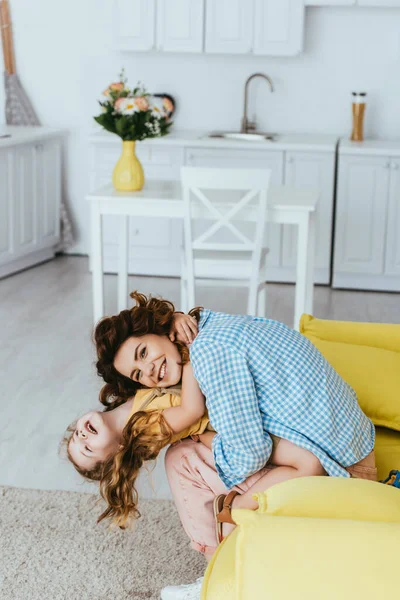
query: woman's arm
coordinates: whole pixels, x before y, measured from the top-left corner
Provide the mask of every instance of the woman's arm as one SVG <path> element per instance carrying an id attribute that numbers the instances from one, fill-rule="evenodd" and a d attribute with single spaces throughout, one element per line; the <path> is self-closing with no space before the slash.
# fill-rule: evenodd
<path id="1" fill-rule="evenodd" d="M 194 376 L 191 363 L 189 362 L 183 366 L 182 385 L 182 394 L 180 406 L 168 408 L 163 411 L 163 415 L 167 422 L 175 433 L 182 431 L 194 424 L 204 415 L 205 409 L 205 399 Z"/>

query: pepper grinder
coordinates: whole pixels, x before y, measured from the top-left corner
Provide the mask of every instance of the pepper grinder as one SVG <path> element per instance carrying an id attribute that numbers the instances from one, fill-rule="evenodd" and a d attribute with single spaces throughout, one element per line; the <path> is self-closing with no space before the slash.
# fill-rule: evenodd
<path id="1" fill-rule="evenodd" d="M 350 139 L 353 141 L 363 141 L 363 131 L 364 117 L 366 105 L 366 98 L 367 94 L 364 92 L 352 92 L 352 104 L 353 126 L 351 137 Z"/>

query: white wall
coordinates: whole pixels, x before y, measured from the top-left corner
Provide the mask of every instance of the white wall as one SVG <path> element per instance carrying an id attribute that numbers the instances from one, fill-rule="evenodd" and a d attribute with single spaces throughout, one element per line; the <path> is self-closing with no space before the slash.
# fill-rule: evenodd
<path id="1" fill-rule="evenodd" d="M 250 73 L 261 70 L 270 75 L 276 86 L 276 93 L 272 96 L 263 82 L 254 82 L 250 115 L 256 107 L 259 127 L 279 132 L 316 132 L 348 135 L 351 124 L 350 91 L 365 90 L 369 93 L 365 132 L 370 136 L 400 138 L 400 9 L 308 8 L 306 22 L 306 44 L 304 53 L 298 57 L 286 59 L 235 56 L 179 55 L 115 53 L 112 48 L 112 0 L 37 0 L 31 3 L 24 0 L 11 0 L 18 72 L 43 124 L 66 128 L 70 131 L 66 167 L 68 198 L 78 230 L 78 242 L 73 251 L 86 253 L 88 245 L 88 221 L 84 195 L 88 188 L 87 139 L 93 126 L 92 117 L 97 111 L 96 99 L 124 65 L 130 82 L 142 80 L 150 91 L 172 93 L 180 104 L 175 126 L 180 129 L 238 128 L 243 108 L 243 83 Z M 1 89 L 0 95 L 1 123 L 4 101 Z"/>

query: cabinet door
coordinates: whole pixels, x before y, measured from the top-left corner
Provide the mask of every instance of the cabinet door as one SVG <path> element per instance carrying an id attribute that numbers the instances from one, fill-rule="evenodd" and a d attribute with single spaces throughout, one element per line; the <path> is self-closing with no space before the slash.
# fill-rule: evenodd
<path id="1" fill-rule="evenodd" d="M 0 153 L 0 264 L 9 262 L 13 255 L 14 249 L 15 225 L 14 210 L 15 206 L 13 201 L 14 195 L 13 162 L 13 150 L 5 148 Z"/>
<path id="2" fill-rule="evenodd" d="M 379 7 L 400 7 L 400 0 L 357 0 L 357 4 L 360 6 Z"/>
<path id="3" fill-rule="evenodd" d="M 186 164 L 191 166 L 233 168 L 271 168 L 272 172 L 271 180 L 272 184 L 279 185 L 283 183 L 283 152 L 264 152 L 249 150 L 249 151 L 230 149 L 221 150 L 215 149 L 192 149 L 188 148 L 186 156 Z M 282 226 L 277 224 L 267 224 L 265 240 L 265 246 L 269 248 L 269 252 L 267 256 L 267 263 L 269 267 L 279 268 L 281 257 L 281 230 Z M 279 279 L 279 275 L 270 279 Z"/>
<path id="4" fill-rule="evenodd" d="M 339 162 L 334 253 L 334 274 L 346 273 L 355 274 L 382 275 L 384 268 L 385 234 L 389 187 L 390 162 L 386 158 L 374 157 L 341 156 Z"/>
<path id="5" fill-rule="evenodd" d="M 59 240 L 60 224 L 61 182 L 61 144 L 59 140 L 48 140 L 36 145 L 36 175 L 37 197 L 38 223 L 38 244 L 42 247 L 47 247 L 55 245 Z"/>
<path id="6" fill-rule="evenodd" d="M 357 0 L 305 0 L 305 6 L 351 6 L 356 4 Z"/>
<path id="7" fill-rule="evenodd" d="M 123 50 L 147 51 L 155 48 L 155 4 L 156 0 L 115 0 L 114 11 L 114 28 L 115 44 L 118 50 Z"/>
<path id="8" fill-rule="evenodd" d="M 38 239 L 38 206 L 36 178 L 36 150 L 33 144 L 24 145 L 20 145 L 15 148 L 15 187 L 16 191 L 15 222 L 15 256 L 21 256 L 37 249 Z"/>
<path id="9" fill-rule="evenodd" d="M 332 236 L 332 221 L 335 168 L 335 155 L 326 153 L 288 152 L 286 156 L 285 173 L 285 184 L 289 186 L 316 188 L 320 190 L 320 195 L 316 215 L 315 270 L 316 268 L 315 278 L 317 282 L 326 284 L 330 282 L 331 244 Z M 292 225 L 283 225 L 282 252 L 282 267 L 287 268 L 293 268 L 293 281 L 295 281 L 295 273 L 294 269 L 297 263 L 297 227 Z"/>
<path id="10" fill-rule="evenodd" d="M 241 54 L 251 52 L 253 40 L 253 4 L 254 0 L 248 0 L 244 3 L 243 0 L 206 0 L 206 27 L 205 48 L 206 52 L 213 53 Z"/>
<path id="11" fill-rule="evenodd" d="M 157 46 L 158 50 L 168 52 L 202 52 L 203 48 L 204 12 L 204 0 L 158 0 L 157 13 Z"/>
<path id="12" fill-rule="evenodd" d="M 274 55 L 278 56 L 293 55 L 300 53 L 303 47 L 304 29 L 304 19 L 305 9 L 303 0 L 255 0 L 254 21 L 254 53 L 262 55 Z"/>
<path id="13" fill-rule="evenodd" d="M 385 274 L 392 276 L 400 276 L 400 159 L 391 161 L 390 188 L 388 210 L 386 247 Z"/>

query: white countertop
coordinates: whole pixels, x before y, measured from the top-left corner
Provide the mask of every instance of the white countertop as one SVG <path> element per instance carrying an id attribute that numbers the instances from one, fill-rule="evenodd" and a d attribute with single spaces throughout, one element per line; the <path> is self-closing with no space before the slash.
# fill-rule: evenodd
<path id="1" fill-rule="evenodd" d="M 141 144 L 164 145 L 197 148 L 227 148 L 263 150 L 269 151 L 280 150 L 294 150 L 328 152 L 335 152 L 338 136 L 333 135 L 313 134 L 286 134 L 278 135 L 274 141 L 265 140 L 255 141 L 230 140 L 217 138 L 211 138 L 207 137 L 207 132 L 192 130 L 174 130 L 166 137 L 149 139 L 139 143 Z M 98 144 L 107 143 L 121 144 L 121 139 L 117 135 L 104 131 L 96 131 L 90 137 L 90 142 Z"/>
<path id="2" fill-rule="evenodd" d="M 67 131 L 66 130 L 39 126 L 34 127 L 16 126 L 0 126 L 0 148 L 38 141 L 48 138 L 66 135 Z M 9 135 L 10 137 L 1 138 L 5 134 Z"/>
<path id="3" fill-rule="evenodd" d="M 361 142 L 355 142 L 345 138 L 340 139 L 339 152 L 340 155 L 389 156 L 400 156 L 400 140 L 397 141 L 393 140 L 378 140 L 368 139 Z"/>

